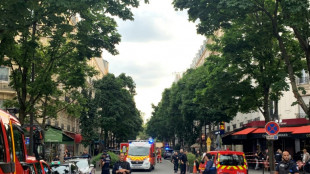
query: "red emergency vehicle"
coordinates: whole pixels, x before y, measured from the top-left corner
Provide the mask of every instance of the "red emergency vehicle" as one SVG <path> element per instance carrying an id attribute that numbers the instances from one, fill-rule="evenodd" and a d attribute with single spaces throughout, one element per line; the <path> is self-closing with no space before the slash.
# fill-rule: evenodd
<path id="1" fill-rule="evenodd" d="M 145 169 L 150 171 L 155 168 L 156 161 L 155 146 L 153 140 L 130 140 L 128 144 L 128 155 L 127 153 L 126 161 L 130 163 L 131 170 L 132 169 Z M 121 143 L 124 145 L 121 145 L 121 149 L 123 152 L 122 148 L 126 147 L 126 145 L 125 143 Z"/>
<path id="2" fill-rule="evenodd" d="M 17 118 L 13 116 L 2 110 L 0 110 L 0 174 L 26 174 L 29 172 L 29 168 L 26 162 L 26 158 L 27 154 L 26 150 L 24 133 L 22 129 L 21 130 L 21 125 Z"/>
<path id="3" fill-rule="evenodd" d="M 207 152 L 212 156 L 213 164 L 214 164 L 213 167 L 217 174 L 248 174 L 248 165 L 245 156 L 244 152 L 234 151 L 224 150 L 222 151 L 213 151 Z"/>

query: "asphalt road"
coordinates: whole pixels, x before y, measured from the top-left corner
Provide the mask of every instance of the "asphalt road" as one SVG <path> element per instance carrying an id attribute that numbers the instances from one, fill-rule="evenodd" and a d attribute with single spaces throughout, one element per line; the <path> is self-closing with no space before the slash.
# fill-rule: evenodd
<path id="1" fill-rule="evenodd" d="M 134 174 L 174 174 L 173 168 L 173 164 L 169 161 L 171 160 L 163 160 L 162 163 L 157 163 L 155 167 L 155 169 L 150 172 L 149 172 L 145 170 L 135 170 L 131 172 Z M 249 172 L 249 174 L 263 174 L 263 171 L 261 170 L 256 170 L 250 169 Z M 101 171 L 97 169 L 96 174 L 101 174 Z M 270 174 L 270 172 L 264 172 L 264 174 Z M 181 172 L 179 170 L 178 174 Z M 190 174 L 188 171 L 187 174 Z M 112 172 L 110 173 L 112 174 Z"/>

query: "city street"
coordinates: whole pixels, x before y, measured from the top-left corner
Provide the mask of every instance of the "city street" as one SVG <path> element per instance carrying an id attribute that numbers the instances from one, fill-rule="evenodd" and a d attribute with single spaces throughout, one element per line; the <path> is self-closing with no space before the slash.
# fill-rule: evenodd
<path id="1" fill-rule="evenodd" d="M 171 160 L 163 160 L 163 162 L 161 163 L 157 163 L 155 167 L 155 169 L 150 172 L 142 170 L 136 170 L 132 171 L 132 173 L 143 174 L 173 174 L 173 164 L 169 161 Z M 249 172 L 249 174 L 263 174 L 263 171 L 261 170 L 256 170 L 250 169 Z M 97 169 L 96 174 L 100 174 L 101 172 L 102 171 L 98 170 Z M 268 174 L 271 172 L 264 172 L 264 174 Z M 179 170 L 178 174 L 181 172 Z M 188 171 L 187 174 L 189 174 Z"/>

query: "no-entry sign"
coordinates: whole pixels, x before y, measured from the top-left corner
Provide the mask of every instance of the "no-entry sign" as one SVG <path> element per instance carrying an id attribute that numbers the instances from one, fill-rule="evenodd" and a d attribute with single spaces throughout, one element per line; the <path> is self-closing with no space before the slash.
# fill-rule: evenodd
<path id="1" fill-rule="evenodd" d="M 271 122 L 268 122 L 265 126 L 266 133 L 269 135 L 277 135 L 279 133 L 280 129 L 280 128 L 279 124 L 273 121 L 269 121 Z"/>

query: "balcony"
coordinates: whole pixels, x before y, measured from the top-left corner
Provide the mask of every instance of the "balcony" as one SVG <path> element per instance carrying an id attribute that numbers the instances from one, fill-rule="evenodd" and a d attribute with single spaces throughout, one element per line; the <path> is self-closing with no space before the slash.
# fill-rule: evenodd
<path id="1" fill-rule="evenodd" d="M 15 90 L 10 87 L 8 82 L 1 82 L 0 80 L 0 92 L 3 93 L 3 92 L 10 93 L 15 93 Z"/>
<path id="2" fill-rule="evenodd" d="M 299 85 L 310 84 L 309 82 L 309 80 L 310 82 L 309 77 L 305 76 L 306 77 L 296 78 L 296 82 L 298 86 Z"/>

